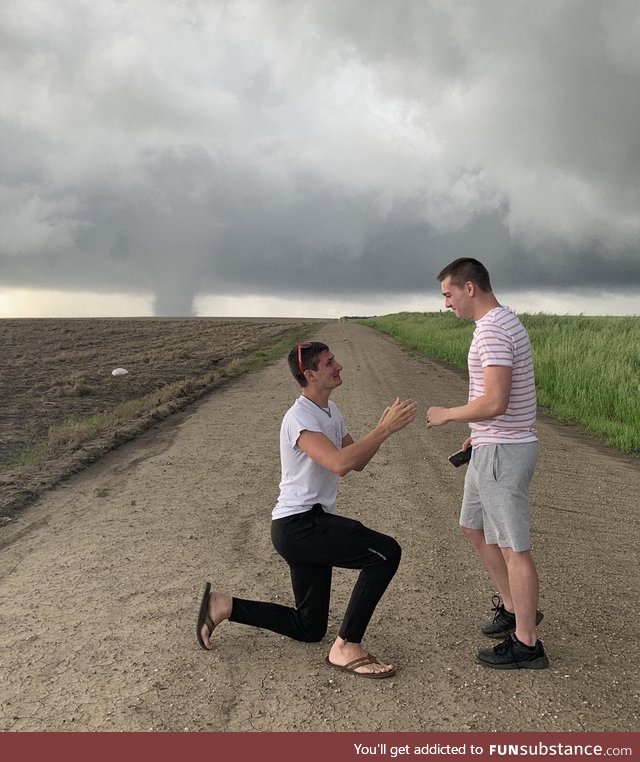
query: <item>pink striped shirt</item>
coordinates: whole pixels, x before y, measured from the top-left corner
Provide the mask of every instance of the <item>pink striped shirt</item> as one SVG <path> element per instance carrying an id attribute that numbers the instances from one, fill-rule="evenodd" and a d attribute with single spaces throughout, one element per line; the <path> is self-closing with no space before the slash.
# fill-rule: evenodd
<path id="1" fill-rule="evenodd" d="M 531 345 L 525 328 L 511 309 L 500 306 L 491 310 L 477 321 L 468 356 L 469 384 L 469 403 L 484 394 L 484 383 L 483 368 L 490 366 L 506 366 L 512 368 L 512 383 L 508 407 L 505 413 L 492 419 L 469 423 L 473 446 L 503 443 L 521 443 L 537 441 L 535 426 L 537 404 Z"/>

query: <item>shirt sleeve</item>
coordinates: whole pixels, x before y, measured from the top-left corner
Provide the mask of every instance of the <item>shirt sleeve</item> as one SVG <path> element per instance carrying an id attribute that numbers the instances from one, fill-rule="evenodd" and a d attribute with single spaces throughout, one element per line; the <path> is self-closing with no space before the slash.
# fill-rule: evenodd
<path id="1" fill-rule="evenodd" d="M 296 447 L 299 436 L 304 430 L 323 433 L 320 425 L 312 414 L 307 414 L 304 410 L 290 411 L 283 423 L 285 440 L 292 449 Z"/>
<path id="2" fill-rule="evenodd" d="M 489 324 L 478 329 L 476 336 L 476 348 L 483 368 L 491 366 L 498 366 L 513 367 L 514 361 L 514 346 L 512 338 L 504 328 L 494 324 Z"/>

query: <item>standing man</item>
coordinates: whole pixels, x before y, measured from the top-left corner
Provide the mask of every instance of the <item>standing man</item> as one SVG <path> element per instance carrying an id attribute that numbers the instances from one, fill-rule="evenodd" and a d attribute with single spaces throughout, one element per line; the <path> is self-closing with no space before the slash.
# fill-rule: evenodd
<path id="1" fill-rule="evenodd" d="M 495 618 L 482 627 L 483 634 L 505 640 L 493 648 L 479 650 L 476 657 L 481 664 L 495 669 L 544 669 L 549 663 L 541 641 L 537 639 L 536 626 L 543 618 L 538 610 L 538 578 L 530 549 L 529 506 L 529 485 L 536 465 L 538 446 L 535 430 L 536 396 L 531 347 L 525 328 L 512 311 L 500 305 L 493 293 L 487 269 L 476 259 L 460 258 L 445 267 L 438 276 L 446 307 L 453 310 L 458 318 L 475 320 L 476 326 L 468 355 L 469 391 L 468 404 L 453 408 L 429 407 L 426 419 L 427 429 L 454 422 L 469 422 L 472 435 L 463 443 L 463 449 L 473 447 L 466 475 L 460 520 L 461 531 L 473 547 L 497 588 L 503 601 L 495 601 Z"/>
<path id="2" fill-rule="evenodd" d="M 335 514 L 339 478 L 353 470 L 362 471 L 387 438 L 416 419 L 416 404 L 411 400 L 396 399 L 384 412 L 375 428 L 356 442 L 351 438 L 339 409 L 329 398 L 332 391 L 342 384 L 342 368 L 325 343 L 306 342 L 293 347 L 288 357 L 290 370 L 302 389 L 301 395 L 283 417 L 280 434 L 281 478 L 279 498 L 272 512 L 271 536 L 274 547 L 290 567 L 295 607 L 242 599 L 211 590 L 210 583 L 205 584 L 197 620 L 197 641 L 203 649 L 210 650 L 212 632 L 225 620 L 267 629 L 299 641 L 318 642 L 326 635 L 328 620 L 332 567 L 360 570 L 341 627 L 325 661 L 328 666 L 365 678 L 387 678 L 395 674 L 395 667 L 366 652 L 361 643 L 373 612 L 400 564 L 401 548 L 394 538 L 365 527 L 361 522 Z"/>

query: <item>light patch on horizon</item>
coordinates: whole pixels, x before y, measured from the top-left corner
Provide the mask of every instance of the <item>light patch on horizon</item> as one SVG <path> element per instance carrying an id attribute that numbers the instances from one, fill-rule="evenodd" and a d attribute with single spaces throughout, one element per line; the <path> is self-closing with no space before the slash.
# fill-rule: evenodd
<path id="1" fill-rule="evenodd" d="M 108 294 L 102 293 L 23 289 L 0 289 L 0 319 L 17 318 L 65 318 L 120 317 L 142 317 L 152 315 L 152 295 Z"/>
<path id="2" fill-rule="evenodd" d="M 204 295 L 195 300 L 195 317 L 211 317 L 262 318 L 281 317 L 331 319 L 348 316 L 367 316 L 393 314 L 405 311 L 414 312 L 432 312 L 444 310 L 443 299 L 438 296 L 437 283 L 432 292 L 399 295 L 375 294 L 348 299 L 304 298 L 288 298 L 258 294 L 246 294 L 234 296 L 220 296 Z M 22 289 L 0 289 L 0 319 L 21 318 L 48 318 L 153 317 L 153 296 L 147 295 L 88 293 Z M 501 302 L 519 313 L 544 313 L 562 315 L 587 315 L 638 316 L 640 312 L 640 296 L 619 294 L 578 295 L 561 292 L 505 292 L 497 295 Z"/>
<path id="3" fill-rule="evenodd" d="M 518 313 L 543 313 L 555 315 L 618 316 L 640 316 L 640 294 L 577 294 L 564 291 L 547 291 L 543 293 L 537 292 L 506 292 L 498 296 L 500 301 Z"/>

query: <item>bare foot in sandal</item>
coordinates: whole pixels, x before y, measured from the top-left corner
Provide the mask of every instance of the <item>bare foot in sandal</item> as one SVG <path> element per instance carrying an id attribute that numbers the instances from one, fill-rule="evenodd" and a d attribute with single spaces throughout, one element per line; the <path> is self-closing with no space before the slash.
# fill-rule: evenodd
<path id="1" fill-rule="evenodd" d="M 396 670 L 392 664 L 388 664 L 367 652 L 360 644 L 347 642 L 338 636 L 325 660 L 328 665 L 360 676 L 381 678 L 394 676 Z"/>
<path id="2" fill-rule="evenodd" d="M 210 584 L 207 583 L 204 590 L 197 625 L 197 635 L 198 643 L 206 650 L 211 650 L 210 639 L 215 628 L 223 621 L 230 617 L 232 609 L 232 600 L 231 596 L 210 590 Z"/>

